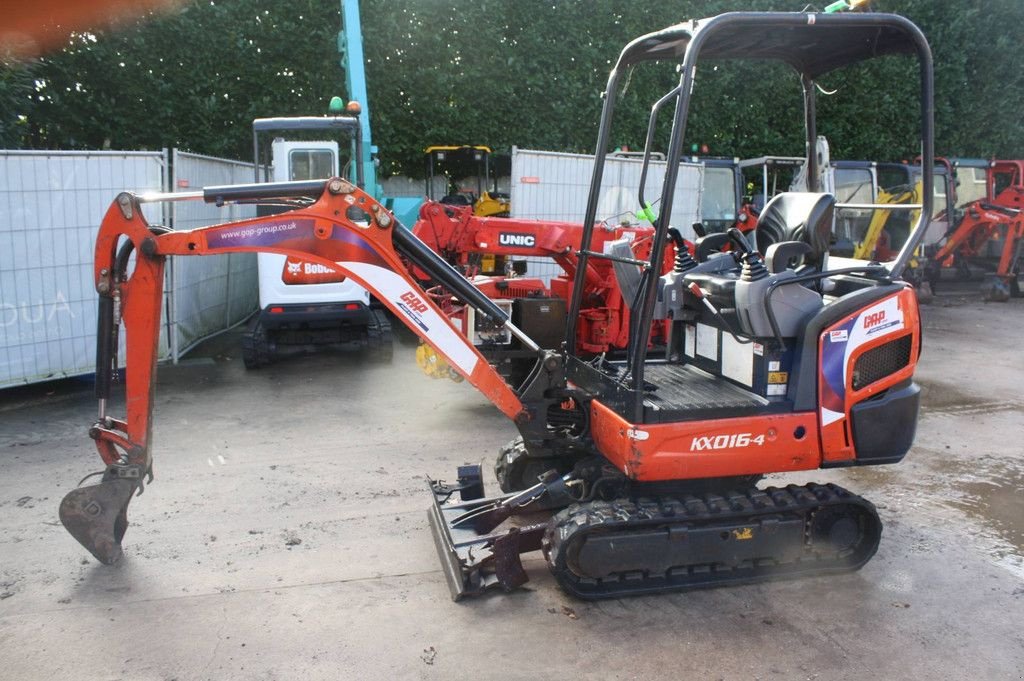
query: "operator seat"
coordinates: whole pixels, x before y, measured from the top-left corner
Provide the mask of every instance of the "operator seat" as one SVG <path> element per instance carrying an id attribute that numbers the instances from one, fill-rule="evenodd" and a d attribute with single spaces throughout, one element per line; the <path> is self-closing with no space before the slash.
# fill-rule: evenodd
<path id="1" fill-rule="evenodd" d="M 824 267 L 831 240 L 836 197 L 829 193 L 783 192 L 773 197 L 760 214 L 756 228 L 757 250 L 764 254 L 766 266 L 772 274 L 786 269 L 792 261 L 796 261 L 800 267 L 809 266 L 812 271 L 821 271 Z"/>

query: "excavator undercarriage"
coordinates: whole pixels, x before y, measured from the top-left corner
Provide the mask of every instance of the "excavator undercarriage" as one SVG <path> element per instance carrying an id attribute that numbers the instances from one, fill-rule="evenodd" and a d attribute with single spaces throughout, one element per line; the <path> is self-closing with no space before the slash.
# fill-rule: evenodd
<path id="1" fill-rule="evenodd" d="M 454 490 L 440 482 L 430 482 L 436 500 L 428 515 L 435 543 L 454 601 L 493 589 L 512 590 L 528 581 L 519 555 L 540 549 L 562 590 L 582 599 L 600 599 L 859 570 L 874 554 L 881 538 L 881 524 L 873 504 L 838 486 L 813 484 L 759 489 L 744 477 L 716 481 L 717 492 L 701 491 L 709 485 L 696 486 L 690 493 L 657 496 L 629 493 L 629 485 L 621 485 L 611 499 L 577 500 L 568 485 L 581 482 L 579 478 L 568 480 L 553 473 L 535 487 L 495 499 L 473 499 L 457 504 L 445 504 Z M 553 515 L 537 512 L 545 503 L 567 505 Z M 462 484 L 480 474 L 464 466 Z"/>

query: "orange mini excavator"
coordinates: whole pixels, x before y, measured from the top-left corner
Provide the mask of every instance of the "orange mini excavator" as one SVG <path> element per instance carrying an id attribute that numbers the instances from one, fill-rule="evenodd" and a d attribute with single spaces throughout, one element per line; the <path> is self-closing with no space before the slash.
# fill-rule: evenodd
<path id="1" fill-rule="evenodd" d="M 924 173 L 920 217 L 911 235 L 890 263 L 829 258 L 835 198 L 814 186 L 816 157 L 808 155 L 810 191 L 777 195 L 760 212 L 757 230 L 774 238 L 752 241 L 735 229 L 727 240 L 698 243 L 665 274 L 660 267 L 670 238 L 668 223 L 698 63 L 706 59 L 776 60 L 793 68 L 802 86 L 808 150 L 814 151 L 816 78 L 874 58 L 904 55 L 919 61 L 921 168 L 933 168 L 932 61 L 926 39 L 906 18 L 882 13 L 778 13 L 738 12 L 671 26 L 628 43 L 610 74 L 601 117 L 595 163 L 562 347 L 542 350 L 498 307 L 393 217 L 380 203 L 345 179 L 205 188 L 201 191 L 145 197 L 122 193 L 103 218 L 96 247 L 95 281 L 99 297 L 97 387 L 101 413 L 90 431 L 105 465 L 100 481 L 69 492 L 59 511 L 65 527 L 100 561 L 111 564 L 121 556 L 129 502 L 151 477 L 153 397 L 165 257 L 260 251 L 279 253 L 338 269 L 364 286 L 516 424 L 521 436 L 500 451 L 497 466 L 504 494 L 485 499 L 480 466 L 462 467 L 454 484 L 431 481 L 430 524 L 453 597 L 516 587 L 528 579 L 519 554 L 541 549 L 561 588 L 580 598 L 598 598 L 856 570 L 876 552 L 882 529 L 873 504 L 834 484 L 758 488 L 763 474 L 900 462 L 913 443 L 920 393 L 912 379 L 922 342 L 915 290 L 900 278 L 931 216 L 932 174 Z M 651 247 L 646 257 L 619 256 L 591 248 L 616 99 L 627 71 L 647 61 L 678 68 L 679 82 L 651 106 L 651 127 L 662 110 L 672 110 L 667 160 Z M 588 260 L 613 258 L 622 291 L 632 290 L 628 355 L 618 362 L 579 354 L 576 333 Z M 409 275 L 411 264 L 535 351 L 536 364 L 520 387 L 509 386 Z M 289 203 L 290 212 L 177 233 L 147 224 L 140 201 L 202 200 L 219 205 L 242 201 Z M 124 324 L 127 345 L 126 418 L 107 414 L 119 329 Z M 655 321 L 667 322 L 670 334 L 664 351 L 649 349 L 649 330 Z M 644 180 L 637 187 L 638 206 L 650 205 Z"/>
<path id="2" fill-rule="evenodd" d="M 933 252 L 926 271 L 931 282 L 938 282 L 943 266 L 955 266 L 969 274 L 969 261 L 979 257 L 991 239 L 1002 237 L 1002 245 L 996 271 L 987 276 L 982 288 L 986 300 L 1003 302 L 1021 295 L 1019 278 L 1024 249 L 1024 160 L 994 160 L 987 169 L 986 197 L 969 203 L 962 207 L 958 220 L 941 239 L 930 247 Z"/>

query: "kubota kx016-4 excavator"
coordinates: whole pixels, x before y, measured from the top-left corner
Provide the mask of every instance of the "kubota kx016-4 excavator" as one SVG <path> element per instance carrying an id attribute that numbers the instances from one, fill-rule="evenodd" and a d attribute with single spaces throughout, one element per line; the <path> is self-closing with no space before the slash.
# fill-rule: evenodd
<path id="1" fill-rule="evenodd" d="M 827 257 L 835 198 L 811 185 L 808 192 L 776 195 L 759 216 L 759 229 L 783 236 L 759 254 L 737 230 L 727 253 L 697 247 L 698 256 L 659 276 L 698 58 L 779 60 L 796 70 L 802 85 L 808 149 L 814 150 L 816 78 L 882 55 L 915 55 L 920 65 L 922 169 L 933 168 L 933 87 L 930 49 L 914 24 L 893 14 L 742 13 L 673 25 L 627 44 L 609 76 L 563 349 L 542 351 L 485 296 L 406 229 L 378 202 L 346 180 L 231 186 L 153 197 L 119 194 L 102 221 L 96 248 L 95 281 L 100 300 L 97 375 L 100 414 L 90 433 L 106 466 L 99 482 L 70 491 L 59 508 L 63 524 L 97 558 L 107 564 L 120 558 L 129 502 L 152 472 L 152 406 L 165 257 L 251 251 L 277 252 L 336 267 L 368 289 L 515 423 L 522 436 L 504 449 L 497 465 L 506 495 L 484 499 L 479 465 L 462 468 L 457 484 L 432 483 L 431 526 L 454 598 L 498 586 L 510 590 L 528 579 L 518 555 L 541 548 L 561 588 L 580 598 L 597 598 L 855 570 L 875 554 L 882 527 L 872 504 L 834 484 L 756 488 L 762 474 L 899 462 L 913 443 L 920 392 L 912 379 L 922 341 L 915 291 L 900 278 L 931 216 L 932 173 L 923 173 L 922 209 L 916 227 L 893 261 L 882 264 Z M 627 259 L 618 275 L 635 283 L 628 359 L 587 361 L 578 354 L 576 330 L 588 260 L 614 257 L 591 248 L 617 93 L 630 67 L 654 61 L 678 64 L 679 83 L 651 107 L 651 123 L 670 104 L 675 108 L 650 257 Z M 536 350 L 537 364 L 523 385 L 512 389 L 492 368 L 408 274 L 405 258 Z M 182 232 L 167 232 L 145 222 L 139 202 L 149 200 L 288 201 L 296 208 L 290 212 Z M 107 414 L 119 323 L 124 323 L 127 343 L 126 418 Z M 672 333 L 664 357 L 649 356 L 647 337 L 655 319 L 669 320 Z M 648 205 L 641 180 L 637 205 Z M 818 177 L 812 152 L 809 177 Z"/>

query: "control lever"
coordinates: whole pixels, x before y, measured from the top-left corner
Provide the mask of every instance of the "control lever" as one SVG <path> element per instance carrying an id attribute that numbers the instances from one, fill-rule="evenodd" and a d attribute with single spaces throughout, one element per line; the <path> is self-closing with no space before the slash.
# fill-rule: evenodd
<path id="1" fill-rule="evenodd" d="M 697 267 L 698 263 L 691 255 L 687 244 L 684 238 L 678 229 L 670 227 L 667 231 L 669 237 L 675 246 L 676 251 L 676 255 L 674 263 L 674 271 L 677 273 L 684 273 Z M 700 223 L 694 223 L 694 227 L 700 225 Z M 703 230 L 697 233 L 703 236 Z"/>
<path id="2" fill-rule="evenodd" d="M 727 232 L 729 238 L 735 245 L 739 254 L 738 260 L 742 265 L 741 281 L 756 281 L 770 276 L 760 253 L 751 247 L 745 236 L 739 229 L 732 227 Z"/>
<path id="3" fill-rule="evenodd" d="M 753 343 L 752 339 L 743 337 L 738 334 L 715 306 L 707 297 L 705 291 L 701 288 L 697 282 L 692 282 L 686 287 L 696 298 L 700 300 L 711 313 L 722 325 L 726 332 L 730 334 L 736 341 L 743 344 Z"/>
<path id="4" fill-rule="evenodd" d="M 726 230 L 730 240 L 744 256 L 755 253 L 755 251 L 750 245 L 743 233 L 738 228 L 732 227 Z"/>
<path id="5" fill-rule="evenodd" d="M 708 310 L 717 318 L 721 320 L 721 315 L 717 308 L 710 301 L 703 290 L 697 282 L 691 282 L 687 288 L 697 299 L 701 301 Z"/>

